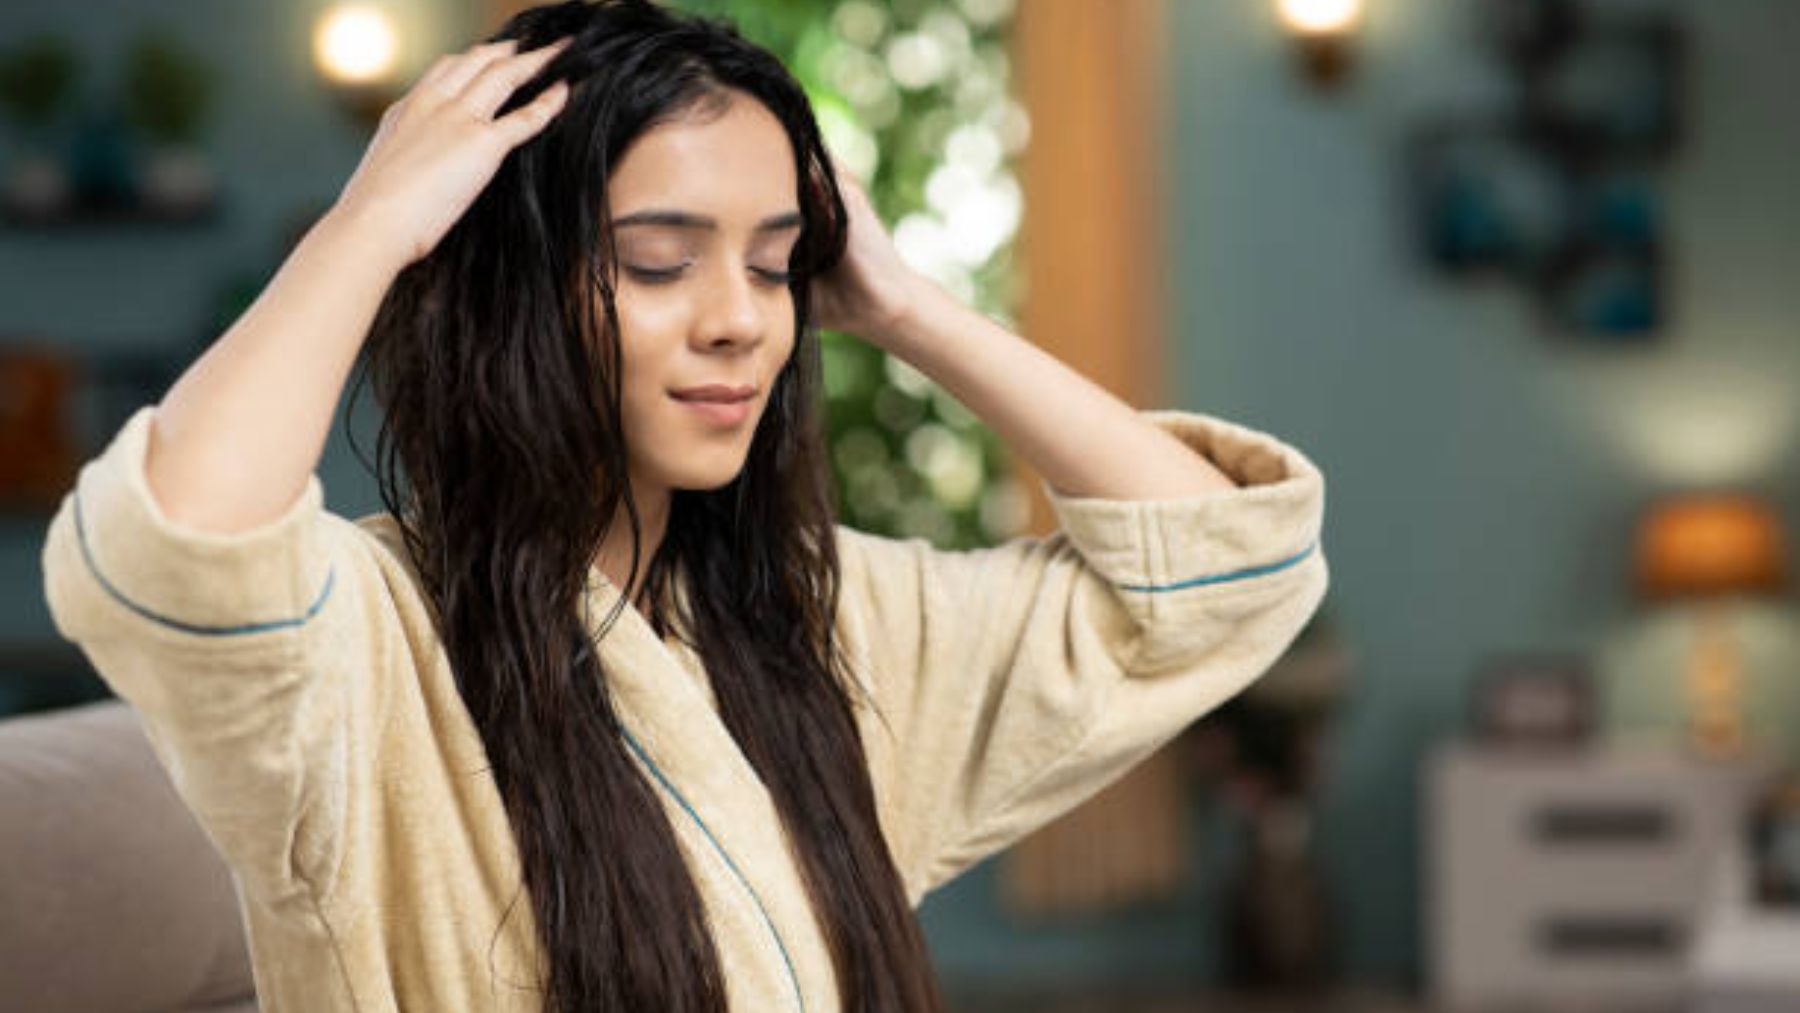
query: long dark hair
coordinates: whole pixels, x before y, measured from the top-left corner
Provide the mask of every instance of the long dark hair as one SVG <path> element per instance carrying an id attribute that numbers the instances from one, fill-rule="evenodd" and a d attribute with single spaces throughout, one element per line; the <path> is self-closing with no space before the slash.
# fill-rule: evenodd
<path id="1" fill-rule="evenodd" d="M 849 692 L 858 685 L 832 632 L 839 591 L 835 498 L 824 447 L 817 331 L 808 325 L 809 283 L 843 256 L 846 210 L 804 93 L 778 60 L 725 23 L 674 14 L 644 0 L 570 1 L 519 12 L 493 38 L 518 38 L 524 51 L 572 34 L 574 42 L 498 111 L 502 116 L 560 77 L 574 85 L 565 108 L 543 132 L 509 154 L 486 189 L 432 251 L 399 275 L 377 314 L 362 360 L 384 410 L 375 471 L 432 608 L 461 695 L 481 735 L 519 847 L 524 882 L 546 959 L 545 1010 L 725 1011 L 723 975 L 699 895 L 656 795 L 632 762 L 582 606 L 606 527 L 622 508 L 631 523 L 633 573 L 638 572 L 642 529 L 630 492 L 622 427 L 615 260 L 605 182 L 632 140 L 656 124 L 739 91 L 764 104 L 786 128 L 798 172 L 802 231 L 790 261 L 796 335 L 740 474 L 717 490 L 674 490 L 665 535 L 643 575 L 647 618 L 659 636 L 683 628 L 710 676 L 722 719 L 777 803 L 834 964 L 844 1010 L 908 1013 L 943 1009 L 922 934 L 881 831 Z M 630 605 L 622 592 L 599 635 Z"/>

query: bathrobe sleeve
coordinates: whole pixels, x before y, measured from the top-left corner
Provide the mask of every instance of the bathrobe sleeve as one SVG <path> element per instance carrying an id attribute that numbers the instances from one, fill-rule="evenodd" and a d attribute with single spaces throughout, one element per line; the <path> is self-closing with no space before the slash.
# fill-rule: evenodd
<path id="1" fill-rule="evenodd" d="M 140 407 L 98 456 L 84 465 L 49 526 L 42 554 L 46 598 L 57 632 L 77 645 L 106 684 L 133 708 L 175 788 L 238 877 L 240 889 L 270 907 L 305 899 L 318 878 L 336 870 L 345 816 L 373 766 L 361 754 L 376 738 L 385 708 L 386 670 L 397 628 L 379 569 L 372 563 L 373 535 L 322 508 L 322 488 L 316 473 L 283 514 L 252 530 L 223 535 L 186 527 L 168 518 L 150 493 L 143 466 L 156 405 Z"/>
<path id="2" fill-rule="evenodd" d="M 1268 669 L 1317 609 L 1329 577 L 1321 543 L 1323 475 L 1303 454 L 1268 435 L 1202 414 L 1168 409 L 1139 412 L 1230 475 L 1240 487 L 1171 499 L 1137 501 L 1067 496 L 1043 484 L 1060 526 L 1049 537 L 1025 536 L 981 550 L 940 551 L 921 538 L 891 539 L 839 526 L 841 629 L 878 713 L 859 716 L 884 831 L 912 901 L 1092 796 Z"/>

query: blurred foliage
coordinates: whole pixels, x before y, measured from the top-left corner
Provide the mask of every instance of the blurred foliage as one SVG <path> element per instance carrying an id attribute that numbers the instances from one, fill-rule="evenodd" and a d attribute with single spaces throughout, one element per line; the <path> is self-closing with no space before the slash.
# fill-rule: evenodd
<path id="1" fill-rule="evenodd" d="M 45 33 L 26 39 L 0 52 L 0 107 L 11 121 L 26 131 L 46 128 L 58 110 L 71 95 L 79 74 L 79 59 L 71 42 L 59 35 Z"/>
<path id="2" fill-rule="evenodd" d="M 216 83 L 216 73 L 209 64 L 164 32 L 145 29 L 134 38 L 124 62 L 124 109 L 127 120 L 153 142 L 163 144 L 187 144 L 198 140 L 212 107 Z"/>
<path id="3" fill-rule="evenodd" d="M 744 35 L 778 55 L 807 91 L 830 149 L 861 179 L 907 261 L 967 303 L 1012 327 L 1017 284 L 1012 242 L 1022 202 L 1011 162 L 1027 142 L 1028 120 L 1010 93 L 1010 68 L 1006 40 L 1014 0 L 670 0 L 671 6 L 734 23 Z M 833 460 L 842 520 L 851 526 L 895 537 L 922 536 L 941 548 L 970 548 L 994 544 L 1024 530 L 1030 508 L 1025 491 L 1006 466 L 1006 448 L 991 430 L 930 378 L 858 337 L 829 331 L 822 335 Z"/>

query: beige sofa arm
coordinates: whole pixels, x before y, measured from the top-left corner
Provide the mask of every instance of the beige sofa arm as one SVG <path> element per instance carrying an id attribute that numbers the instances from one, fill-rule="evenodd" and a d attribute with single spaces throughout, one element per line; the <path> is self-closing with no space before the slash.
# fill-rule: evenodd
<path id="1" fill-rule="evenodd" d="M 11 1008 L 49 1013 L 162 1013 L 206 1009 L 255 1011 L 252 974 L 236 889 L 229 869 L 179 797 L 146 741 L 134 711 L 123 701 L 108 699 L 72 708 L 0 719 L 0 992 Z"/>

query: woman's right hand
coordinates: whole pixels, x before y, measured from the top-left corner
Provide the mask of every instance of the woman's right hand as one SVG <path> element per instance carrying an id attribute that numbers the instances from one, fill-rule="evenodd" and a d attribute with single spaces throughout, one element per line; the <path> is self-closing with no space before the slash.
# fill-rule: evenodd
<path id="1" fill-rule="evenodd" d="M 476 199 L 510 151 L 539 132 L 565 104 L 570 85 L 558 79 L 533 100 L 496 119 L 493 114 L 524 83 L 570 43 L 567 37 L 537 49 L 519 54 L 516 39 L 480 45 L 440 57 L 403 96 L 387 108 L 363 157 L 338 197 L 331 213 L 361 222 L 371 237 L 393 246 L 401 268 L 425 256 Z"/>

